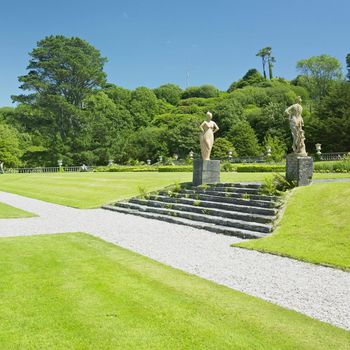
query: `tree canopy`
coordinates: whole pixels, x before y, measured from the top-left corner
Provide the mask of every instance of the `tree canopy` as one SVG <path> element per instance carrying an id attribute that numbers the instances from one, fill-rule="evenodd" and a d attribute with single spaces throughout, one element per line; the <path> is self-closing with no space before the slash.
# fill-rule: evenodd
<path id="1" fill-rule="evenodd" d="M 309 89 L 312 98 L 318 100 L 326 96 L 334 80 L 340 80 L 342 77 L 341 65 L 339 61 L 335 58 L 328 55 L 322 55 L 318 56 L 314 56 L 307 59 L 304 59 L 297 62 L 297 68 L 300 72 L 305 78 L 306 87 Z"/>
<path id="2" fill-rule="evenodd" d="M 271 47 L 264 48 L 257 53 L 263 60 L 265 77 L 269 68 L 269 81 L 255 69 L 249 69 L 241 79 L 233 83 L 225 93 L 212 85 L 193 86 L 183 90 L 175 84 L 164 84 L 154 89 L 140 86 L 130 90 L 108 82 L 103 67 L 106 60 L 98 50 L 82 39 L 59 36 L 49 36 L 40 41 L 30 54 L 27 74 L 18 78 L 24 94 L 12 97 L 18 104 L 13 108 L 0 108 L 0 157 L 7 166 L 55 166 L 58 159 L 63 159 L 65 165 L 87 164 L 92 165 L 105 165 L 111 159 L 120 164 L 146 162 L 148 158 L 155 162 L 160 155 L 166 158 L 177 154 L 181 160 L 187 158 L 191 150 L 199 157 L 199 126 L 204 119 L 206 111 L 211 111 L 220 129 L 217 134 L 213 149 L 213 157 L 226 159 L 230 149 L 233 156 L 238 155 L 242 157 L 266 154 L 266 146 L 272 147 L 272 160 L 280 161 L 291 146 L 291 135 L 288 123 L 284 117 L 284 110 L 295 101 L 296 96 L 303 97 L 306 144 L 309 152 L 314 151 L 314 144 L 320 142 L 324 151 L 350 151 L 349 83 L 341 80 L 341 65 L 335 58 L 325 55 L 312 57 L 298 62 L 299 76 L 292 81 L 272 77 L 273 60 Z M 345 60 L 350 72 L 350 53 Z"/>
<path id="3" fill-rule="evenodd" d="M 0 123 L 0 161 L 4 162 L 5 166 L 10 167 L 15 167 L 21 165 L 20 157 L 23 153 L 20 148 L 20 143 L 19 139 L 18 134 L 16 130 L 5 124 Z"/>
<path id="4" fill-rule="evenodd" d="M 13 96 L 13 100 L 24 103 L 29 103 L 44 95 L 48 95 L 63 96 L 67 102 L 81 108 L 81 104 L 85 96 L 92 90 L 100 87 L 106 82 L 106 75 L 103 71 L 103 67 L 107 59 L 101 56 L 99 51 L 92 46 L 88 42 L 76 37 L 68 38 L 60 35 L 47 37 L 37 43 L 37 47 L 30 53 L 31 58 L 27 68 L 29 71 L 27 75 L 19 77 L 19 81 L 23 84 L 19 88 L 32 93 L 28 95 Z"/>
<path id="5" fill-rule="evenodd" d="M 181 97 L 185 99 L 195 97 L 202 98 L 206 98 L 217 97 L 219 94 L 219 90 L 215 87 L 213 85 L 205 84 L 207 85 L 197 86 L 199 87 L 192 86 L 194 87 L 188 87 L 183 93 Z"/>
<path id="6" fill-rule="evenodd" d="M 233 90 L 242 88 L 246 86 L 252 85 L 256 85 L 264 81 L 264 77 L 259 73 L 257 69 L 253 68 L 254 69 L 249 69 L 245 75 L 238 81 L 231 84 L 228 90 L 228 92 L 232 92 Z"/>
<path id="7" fill-rule="evenodd" d="M 180 101 L 182 92 L 182 89 L 178 86 L 174 84 L 167 84 L 163 85 L 158 88 L 154 89 L 154 92 L 158 99 L 162 99 L 167 102 L 175 106 Z"/>

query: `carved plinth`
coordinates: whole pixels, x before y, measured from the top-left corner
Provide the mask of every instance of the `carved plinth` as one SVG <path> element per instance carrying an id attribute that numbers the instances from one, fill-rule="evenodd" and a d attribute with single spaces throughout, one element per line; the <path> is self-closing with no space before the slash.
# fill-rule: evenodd
<path id="1" fill-rule="evenodd" d="M 297 186 L 304 186 L 308 185 L 312 182 L 313 170 L 313 161 L 312 157 L 304 156 L 300 156 L 293 154 L 289 154 L 286 158 L 286 179 L 289 181 L 295 181 Z"/>
<path id="2" fill-rule="evenodd" d="M 220 182 L 220 160 L 209 160 L 195 159 L 193 162 L 193 185 L 198 186 L 204 184 L 210 184 Z"/>

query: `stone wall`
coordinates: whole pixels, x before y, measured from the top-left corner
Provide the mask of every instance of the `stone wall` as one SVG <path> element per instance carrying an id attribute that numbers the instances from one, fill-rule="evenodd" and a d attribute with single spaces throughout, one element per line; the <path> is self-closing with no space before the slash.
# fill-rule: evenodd
<path id="1" fill-rule="evenodd" d="M 298 156 L 294 154 L 288 154 L 286 160 L 286 179 L 289 181 L 295 181 L 298 186 L 304 186 L 308 185 L 312 182 L 313 170 L 313 161 L 312 157 Z"/>
<path id="2" fill-rule="evenodd" d="M 195 159 L 193 162 L 193 185 L 196 186 L 203 184 L 211 184 L 220 182 L 220 160 L 209 160 Z"/>

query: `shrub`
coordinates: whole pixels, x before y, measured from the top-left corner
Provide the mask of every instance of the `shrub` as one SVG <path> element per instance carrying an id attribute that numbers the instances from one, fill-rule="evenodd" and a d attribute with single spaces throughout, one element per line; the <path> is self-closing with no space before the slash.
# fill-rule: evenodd
<path id="1" fill-rule="evenodd" d="M 139 197 L 142 199 L 146 199 L 148 198 L 148 194 L 146 188 L 142 186 L 138 186 Z"/>
<path id="2" fill-rule="evenodd" d="M 223 162 L 221 165 L 221 171 L 230 172 L 235 171 L 237 167 L 238 166 L 229 162 Z"/>
<path id="3" fill-rule="evenodd" d="M 285 155 L 287 150 L 287 147 L 284 141 L 280 138 L 276 136 L 268 135 L 266 135 L 264 139 L 265 150 L 266 148 L 267 150 L 267 146 L 271 147 L 271 155 L 270 157 L 266 156 L 266 160 L 271 160 L 275 162 L 280 162 L 285 159 Z"/>
<path id="4" fill-rule="evenodd" d="M 265 178 L 264 182 L 261 188 L 261 192 L 268 195 L 280 195 L 284 192 L 295 187 L 296 185 L 295 181 L 290 181 L 286 180 L 285 176 L 278 174 L 273 174 L 275 175 L 271 178 L 272 177 Z"/>
<path id="5" fill-rule="evenodd" d="M 173 186 L 172 185 L 173 191 L 177 193 L 181 191 L 181 184 L 177 181 L 176 180 Z"/>

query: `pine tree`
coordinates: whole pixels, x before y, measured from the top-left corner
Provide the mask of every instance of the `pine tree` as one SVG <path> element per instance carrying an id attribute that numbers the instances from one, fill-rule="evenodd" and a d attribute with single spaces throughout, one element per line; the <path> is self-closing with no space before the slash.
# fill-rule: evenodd
<path id="1" fill-rule="evenodd" d="M 259 52 L 255 55 L 262 58 L 263 72 L 264 77 L 265 79 L 267 78 L 266 69 L 266 64 L 268 65 L 269 73 L 269 79 L 272 79 L 273 77 L 273 71 L 272 73 L 273 63 L 277 62 L 276 61 L 275 58 L 271 55 L 272 53 L 272 48 L 270 47 L 265 47 L 258 51 Z"/>

